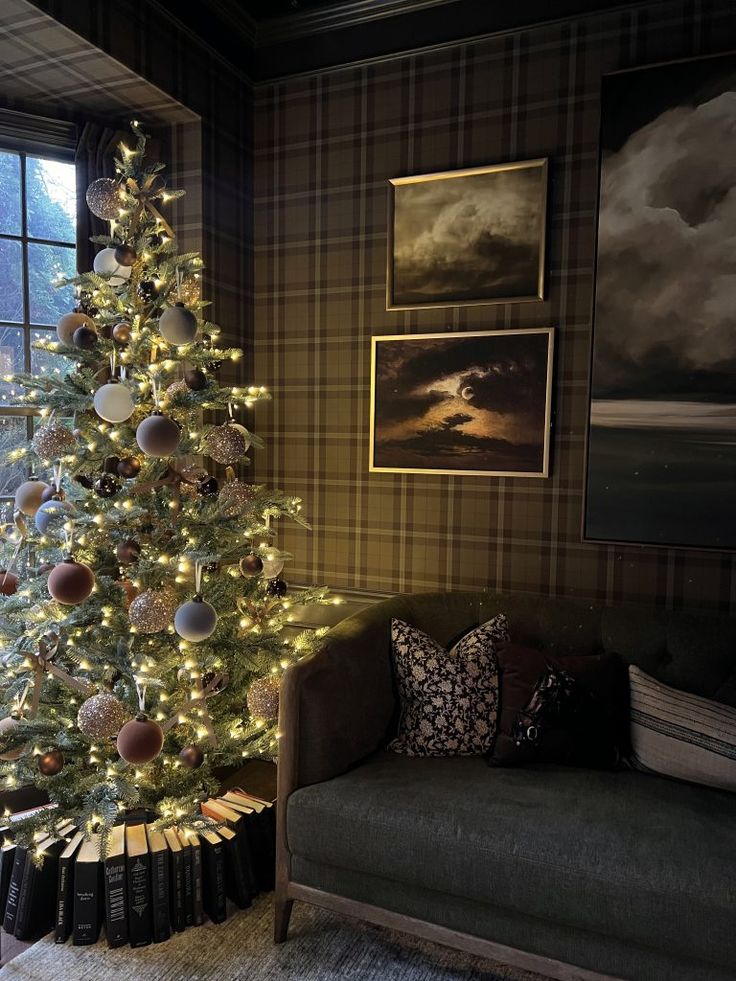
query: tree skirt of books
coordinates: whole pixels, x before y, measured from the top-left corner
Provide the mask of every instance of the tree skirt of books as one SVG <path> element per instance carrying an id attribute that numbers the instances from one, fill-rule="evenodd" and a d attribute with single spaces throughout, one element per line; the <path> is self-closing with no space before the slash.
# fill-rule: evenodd
<path id="1" fill-rule="evenodd" d="M 228 899 L 241 909 L 249 907 L 257 894 L 274 888 L 275 850 L 275 802 L 265 801 L 239 790 L 233 790 L 201 803 L 202 816 L 210 821 L 197 832 L 172 827 L 159 832 L 142 812 L 113 827 L 105 856 L 101 860 L 99 835 L 86 837 L 69 822 L 60 823 L 55 835 L 43 836 L 31 849 L 8 842 L 0 849 L 0 908 L 4 909 L 3 930 L 21 940 L 35 940 L 54 929 L 55 942 L 64 944 L 71 936 L 74 945 L 95 944 L 104 923 L 108 946 L 139 946 L 166 941 L 172 934 L 203 923 L 206 917 L 215 924 L 226 920 Z"/>

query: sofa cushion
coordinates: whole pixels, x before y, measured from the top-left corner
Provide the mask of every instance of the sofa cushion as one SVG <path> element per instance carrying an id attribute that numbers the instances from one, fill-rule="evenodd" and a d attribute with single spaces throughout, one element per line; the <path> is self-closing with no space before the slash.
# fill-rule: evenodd
<path id="1" fill-rule="evenodd" d="M 549 765 L 518 769 L 489 769 L 481 758 L 409 758 L 383 752 L 357 768 L 334 779 L 298 790 L 289 798 L 287 823 L 290 852 L 314 863 L 366 873 L 640 943 L 663 946 L 683 955 L 728 963 L 736 962 L 736 933 L 733 929 L 733 910 L 736 899 L 736 796 L 636 772 L 593 771 Z"/>

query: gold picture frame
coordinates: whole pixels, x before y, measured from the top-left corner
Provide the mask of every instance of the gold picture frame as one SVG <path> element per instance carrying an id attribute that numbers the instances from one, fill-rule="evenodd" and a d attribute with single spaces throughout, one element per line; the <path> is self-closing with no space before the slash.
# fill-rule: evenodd
<path id="1" fill-rule="evenodd" d="M 524 302 L 541 302 L 544 298 L 547 224 L 548 158 L 537 159 L 389 179 L 386 299 L 386 310 L 402 310 Z"/>
<path id="2" fill-rule="evenodd" d="M 555 327 L 417 334 L 374 335 L 371 339 L 371 379 L 369 472 L 465 476 L 549 478 L 550 468 L 551 418 Z M 440 465 L 447 460 L 457 461 L 460 465 Z M 385 345 L 394 345 L 395 355 Z M 488 466 L 496 458 L 499 466 Z M 400 465 L 404 456 L 408 465 Z"/>

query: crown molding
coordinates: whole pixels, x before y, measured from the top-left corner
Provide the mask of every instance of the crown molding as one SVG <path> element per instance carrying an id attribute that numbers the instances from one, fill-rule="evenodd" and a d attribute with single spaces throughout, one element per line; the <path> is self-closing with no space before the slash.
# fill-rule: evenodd
<path id="1" fill-rule="evenodd" d="M 256 20 L 242 8 L 238 0 L 206 0 L 206 6 L 224 22 L 232 27 L 241 37 L 245 41 L 255 46 L 259 29 Z"/>
<path id="2" fill-rule="evenodd" d="M 317 8 L 258 22 L 255 35 L 256 47 L 267 46 L 327 31 L 337 30 L 400 15 L 417 13 L 432 7 L 449 6 L 460 0 L 347 0 L 335 7 Z M 208 0 L 217 4 L 223 0 Z"/>

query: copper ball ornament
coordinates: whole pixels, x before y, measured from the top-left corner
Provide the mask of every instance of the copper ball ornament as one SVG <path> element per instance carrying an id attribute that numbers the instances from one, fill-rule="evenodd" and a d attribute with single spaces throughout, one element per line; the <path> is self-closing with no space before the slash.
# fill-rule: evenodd
<path id="1" fill-rule="evenodd" d="M 42 495 L 50 486 L 44 482 L 32 476 L 30 479 L 22 483 L 17 489 L 15 493 L 15 509 L 21 511 L 25 516 L 34 517 L 38 509 L 42 503 Z"/>
<path id="2" fill-rule="evenodd" d="M 131 479 L 137 476 L 141 469 L 141 461 L 135 457 L 128 457 L 119 460 L 116 467 L 118 475 L 126 479 Z"/>
<path id="3" fill-rule="evenodd" d="M 120 244 L 115 247 L 114 252 L 114 257 L 119 266 L 132 267 L 137 259 L 137 252 L 133 247 L 127 244 Z"/>
<path id="4" fill-rule="evenodd" d="M 75 331 L 72 338 L 74 346 L 87 350 L 91 350 L 95 348 L 98 342 L 98 336 L 95 330 L 87 326 L 80 326 Z"/>
<path id="5" fill-rule="evenodd" d="M 141 552 L 141 547 L 139 543 L 131 538 L 118 544 L 116 548 L 116 558 L 121 565 L 129 565 L 134 563 L 139 559 Z"/>
<path id="6" fill-rule="evenodd" d="M 138 426 L 136 432 L 136 441 L 139 447 L 146 456 L 160 458 L 172 455 L 178 448 L 181 438 L 181 430 L 174 420 L 160 413 L 153 413 L 142 421 Z"/>
<path id="7" fill-rule="evenodd" d="M 239 567 L 241 574 L 245 577 L 253 577 L 259 575 L 263 570 L 263 562 L 260 556 L 253 553 L 245 556 L 239 561 Z"/>
<path id="8" fill-rule="evenodd" d="M 122 590 L 125 595 L 125 604 L 128 608 L 130 604 L 139 594 L 139 590 L 131 581 L 122 579 L 117 581 L 117 584 Z"/>
<path id="9" fill-rule="evenodd" d="M 130 343 L 131 333 L 131 328 L 129 324 L 122 322 L 115 325 L 112 330 L 112 339 L 123 345 Z"/>
<path id="10" fill-rule="evenodd" d="M 181 303 L 165 309 L 159 320 L 159 331 L 163 338 L 169 343 L 176 346 L 180 346 L 192 343 L 196 336 L 198 327 L 195 315 Z"/>
<path id="11" fill-rule="evenodd" d="M 94 321 L 87 314 L 80 312 L 70 312 L 62 316 L 57 324 L 56 331 L 57 337 L 61 343 L 67 346 L 71 346 L 73 342 L 73 336 L 76 330 L 81 326 L 85 326 L 90 329 L 94 329 Z"/>
<path id="12" fill-rule="evenodd" d="M 50 777 L 57 775 L 63 769 L 65 761 L 62 752 L 58 749 L 53 749 L 42 755 L 37 760 L 37 766 L 39 771 L 43 776 Z"/>
<path id="13" fill-rule="evenodd" d="M 183 747 L 179 754 L 179 758 L 183 765 L 190 769 L 197 769 L 202 766 L 204 759 L 204 753 L 200 747 L 193 744 Z"/>
<path id="14" fill-rule="evenodd" d="M 116 181 L 110 178 L 104 177 L 95 180 L 88 186 L 85 197 L 88 208 L 96 217 L 106 220 L 113 220 L 118 218 L 121 205 L 120 188 Z"/>
<path id="15" fill-rule="evenodd" d="M 144 765 L 156 759 L 160 753 L 164 743 L 164 734 L 161 726 L 140 712 L 136 717 L 124 724 L 118 733 L 116 743 L 117 750 L 122 759 L 133 765 Z"/>
<path id="16" fill-rule="evenodd" d="M 141 593 L 132 601 L 128 612 L 131 625 L 135 627 L 138 632 L 144 634 L 156 633 L 166 629 L 170 625 L 177 607 L 176 597 L 166 589 L 155 590 L 149 589 Z"/>
<path id="17" fill-rule="evenodd" d="M 235 427 L 226 423 L 212 428 L 207 434 L 204 441 L 204 452 L 218 463 L 228 466 L 237 463 L 243 456 L 246 450 L 245 440 L 242 435 Z"/>
<path id="18" fill-rule="evenodd" d="M 15 573 L 0 568 L 0 595 L 5 595 L 7 596 L 15 594 L 17 591 L 19 579 Z"/>
<path id="19" fill-rule="evenodd" d="M 247 709 L 254 718 L 270 722 L 278 717 L 280 684 L 278 677 L 270 674 L 255 681 L 249 689 L 246 698 Z"/>
<path id="20" fill-rule="evenodd" d="M 200 391 L 207 387 L 207 377 L 203 371 L 197 368 L 190 368 L 185 371 L 184 376 L 184 381 L 187 387 L 193 391 Z"/>
<path id="21" fill-rule="evenodd" d="M 92 593 L 95 583 L 95 576 L 91 569 L 83 563 L 76 562 L 73 558 L 69 557 L 54 567 L 47 580 L 47 588 L 52 598 L 61 604 L 70 606 L 84 602 Z"/>
<path id="22" fill-rule="evenodd" d="M 77 726 L 82 733 L 89 738 L 96 739 L 110 738 L 116 736 L 125 722 L 126 718 L 126 710 L 122 703 L 112 694 L 108 692 L 102 692 L 86 699 L 80 707 L 77 717 Z"/>

